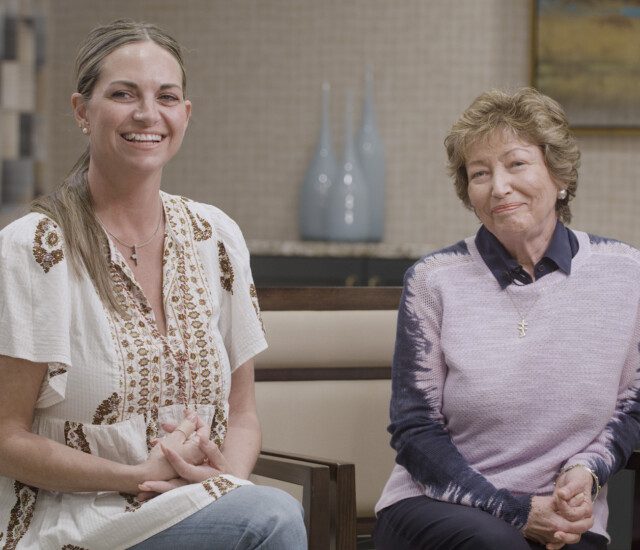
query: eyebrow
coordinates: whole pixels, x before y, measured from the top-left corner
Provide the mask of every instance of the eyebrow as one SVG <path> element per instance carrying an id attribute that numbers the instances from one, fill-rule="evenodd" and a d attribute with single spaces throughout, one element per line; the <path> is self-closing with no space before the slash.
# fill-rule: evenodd
<path id="1" fill-rule="evenodd" d="M 109 86 L 116 85 L 124 85 L 131 88 L 137 89 L 138 85 L 134 82 L 125 80 L 118 80 L 110 82 Z M 180 85 L 172 83 L 166 83 L 160 85 L 160 90 L 170 89 L 173 88 L 177 88 L 181 89 Z"/>
<path id="2" fill-rule="evenodd" d="M 527 154 L 531 154 L 531 151 L 527 148 L 526 148 L 518 146 L 504 152 L 499 158 L 503 158 L 516 151 L 521 151 Z"/>
<path id="3" fill-rule="evenodd" d="M 530 151 L 527 149 L 519 146 L 510 149 L 501 154 L 498 158 L 502 159 L 515 151 L 521 151 L 530 154 Z M 482 159 L 473 159 L 466 163 L 466 166 L 470 166 L 476 164 L 483 164 L 487 161 L 481 158 Z"/>

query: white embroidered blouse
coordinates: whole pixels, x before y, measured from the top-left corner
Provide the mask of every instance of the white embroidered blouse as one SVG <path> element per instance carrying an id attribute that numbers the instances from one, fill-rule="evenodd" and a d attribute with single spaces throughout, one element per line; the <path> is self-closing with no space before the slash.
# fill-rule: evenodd
<path id="1" fill-rule="evenodd" d="M 102 304 L 88 276 L 77 277 L 67 258 L 60 228 L 47 217 L 32 212 L 0 231 L 0 354 L 50 365 L 36 405 L 33 432 L 79 450 L 122 463 L 136 464 L 146 459 L 152 438 L 162 435 L 161 422 L 180 422 L 186 402 L 212 426 L 211 438 L 221 445 L 226 433 L 231 372 L 266 347 L 257 298 L 250 271 L 248 251 L 238 226 L 219 209 L 161 192 L 166 220 L 163 267 L 163 295 L 168 335 L 162 336 L 156 328 L 152 311 L 125 260 L 110 240 L 110 271 L 118 299 L 132 316 L 124 320 Z M 127 548 L 176 523 L 247 481 L 226 475 L 176 489 L 141 504 L 131 495 L 109 492 L 87 493 L 58 493 L 35 488 L 0 476 L 0 549 L 90 550 Z"/>

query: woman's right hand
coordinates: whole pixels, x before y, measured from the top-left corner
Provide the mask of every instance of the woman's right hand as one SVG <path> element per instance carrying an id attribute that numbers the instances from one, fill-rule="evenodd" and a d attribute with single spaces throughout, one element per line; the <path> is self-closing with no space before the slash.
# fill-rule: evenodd
<path id="1" fill-rule="evenodd" d="M 179 455 L 182 459 L 190 464 L 201 464 L 205 457 L 198 444 L 197 439 L 191 436 L 196 433 L 201 437 L 208 437 L 209 430 L 193 411 L 186 410 L 183 420 L 176 426 L 172 426 L 168 434 L 162 438 L 162 445 Z M 177 473 L 166 457 L 159 445 L 155 444 L 149 454 L 148 459 L 140 465 L 143 473 L 142 481 L 149 479 L 158 479 L 167 480 L 175 478 Z"/>
<path id="2" fill-rule="evenodd" d="M 558 550 L 566 544 L 573 544 L 578 542 L 582 534 L 593 526 L 594 521 L 591 515 L 571 521 L 561 516 L 556 507 L 555 497 L 551 496 L 533 496 L 532 503 L 527 523 L 522 531 L 525 537 L 538 543 L 546 545 L 547 550 Z"/>

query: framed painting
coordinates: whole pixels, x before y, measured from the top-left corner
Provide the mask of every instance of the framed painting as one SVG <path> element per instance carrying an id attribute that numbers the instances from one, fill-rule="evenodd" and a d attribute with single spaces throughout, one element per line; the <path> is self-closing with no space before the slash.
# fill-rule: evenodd
<path id="1" fill-rule="evenodd" d="M 531 81 L 533 86 L 560 102 L 566 110 L 573 128 L 581 133 L 613 132 L 618 133 L 640 133 L 640 0 L 532 0 L 532 48 Z"/>

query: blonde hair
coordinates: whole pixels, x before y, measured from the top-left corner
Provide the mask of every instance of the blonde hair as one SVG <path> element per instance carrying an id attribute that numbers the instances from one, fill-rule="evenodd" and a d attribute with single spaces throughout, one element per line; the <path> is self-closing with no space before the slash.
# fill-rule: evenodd
<path id="1" fill-rule="evenodd" d="M 548 170 L 553 179 L 561 184 L 567 191 L 567 197 L 556 201 L 556 209 L 559 219 L 565 223 L 571 222 L 571 212 L 569 202 L 576 195 L 580 154 L 575 137 L 570 129 L 567 117 L 563 109 L 556 101 L 532 88 L 522 88 L 511 94 L 500 90 L 492 90 L 479 95 L 454 124 L 444 141 L 448 157 L 448 168 L 458 196 L 467 208 L 471 208 L 468 191 L 468 178 L 466 168 L 466 156 L 471 146 L 481 140 L 487 138 L 496 131 L 505 130 L 510 131 L 520 139 L 540 147 Z"/>
<path id="2" fill-rule="evenodd" d="M 65 254 L 78 274 L 83 266 L 92 280 L 102 301 L 113 310 L 125 315 L 121 305 L 117 302 L 110 276 L 108 258 L 108 244 L 105 234 L 94 214 L 92 200 L 88 186 L 87 175 L 90 159 L 90 153 L 88 145 L 61 185 L 51 194 L 35 199 L 31 205 L 31 211 L 45 214 L 60 226 L 65 238 Z M 182 89 L 186 92 L 186 75 L 180 46 L 171 36 L 153 24 L 121 19 L 108 24 L 94 28 L 88 35 L 78 50 L 75 63 L 76 81 L 76 91 L 82 95 L 86 102 L 90 99 L 101 72 L 104 60 L 110 54 L 123 45 L 139 42 L 152 41 L 168 51 L 178 62 L 182 75 Z"/>

